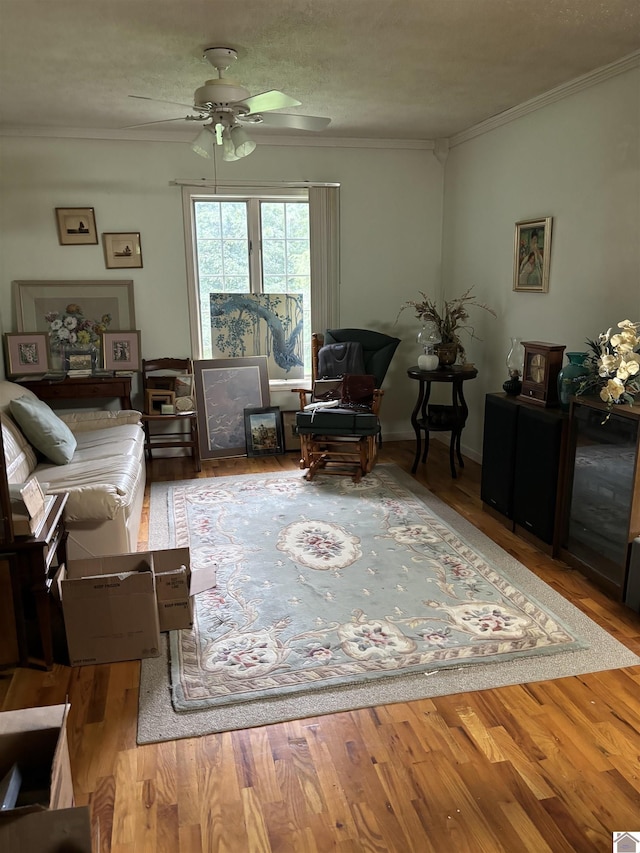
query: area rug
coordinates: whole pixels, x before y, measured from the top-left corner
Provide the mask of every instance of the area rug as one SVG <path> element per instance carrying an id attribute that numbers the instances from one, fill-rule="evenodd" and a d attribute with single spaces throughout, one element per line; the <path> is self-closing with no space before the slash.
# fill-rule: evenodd
<path id="1" fill-rule="evenodd" d="M 171 632 L 161 658 L 142 661 L 138 743 L 183 737 L 372 705 L 637 664 L 640 660 L 402 470 L 392 465 L 380 465 L 357 485 L 348 478 L 322 476 L 309 483 L 297 472 L 226 477 L 151 485 L 150 547 L 190 546 L 193 566 L 217 563 L 217 587 L 196 596 L 194 630 Z"/>

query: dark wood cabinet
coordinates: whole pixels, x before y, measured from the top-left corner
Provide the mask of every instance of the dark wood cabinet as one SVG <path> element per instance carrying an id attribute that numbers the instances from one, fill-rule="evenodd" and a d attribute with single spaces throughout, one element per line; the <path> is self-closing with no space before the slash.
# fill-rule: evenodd
<path id="1" fill-rule="evenodd" d="M 563 474 L 568 422 L 568 416 L 557 409 L 545 409 L 518 398 L 497 393 L 486 395 L 485 404 L 481 496 L 484 507 L 500 515 L 514 531 L 525 538 L 531 537 L 536 544 L 554 555 L 559 549 L 561 525 L 561 499 L 564 482 Z"/>
<path id="2" fill-rule="evenodd" d="M 58 380 L 23 380 L 20 384 L 32 391 L 42 400 L 48 403 L 53 403 L 57 401 L 74 399 L 83 401 L 102 400 L 114 398 L 119 399 L 122 409 L 131 410 L 131 394 L 132 376 L 106 376 L 72 377 L 67 376 Z"/>
<path id="3" fill-rule="evenodd" d="M 628 573 L 640 571 L 639 560 L 631 561 L 632 543 L 640 534 L 640 406 L 616 405 L 610 413 L 598 398 L 577 397 L 572 401 L 568 453 L 568 474 L 560 556 L 566 562 L 576 567 L 613 596 L 633 606 L 638 597 L 638 578 Z"/>

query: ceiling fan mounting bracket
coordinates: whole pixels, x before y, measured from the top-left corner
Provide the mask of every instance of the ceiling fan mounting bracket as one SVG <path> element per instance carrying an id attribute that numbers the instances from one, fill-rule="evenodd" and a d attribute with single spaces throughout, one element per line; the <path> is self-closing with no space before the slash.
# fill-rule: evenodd
<path id="1" fill-rule="evenodd" d="M 226 47 L 211 47 L 205 49 L 203 55 L 217 70 L 220 77 L 238 58 L 238 54 L 234 49 Z"/>

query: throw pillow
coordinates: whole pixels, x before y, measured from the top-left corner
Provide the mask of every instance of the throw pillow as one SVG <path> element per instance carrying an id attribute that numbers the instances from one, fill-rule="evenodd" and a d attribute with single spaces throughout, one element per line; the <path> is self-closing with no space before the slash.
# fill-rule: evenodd
<path id="1" fill-rule="evenodd" d="M 41 453 L 52 462 L 59 465 L 66 464 L 71 460 L 77 446 L 76 439 L 69 428 L 46 403 L 36 398 L 22 396 L 11 401 L 9 406 L 11 414 L 17 422 L 28 441 Z"/>

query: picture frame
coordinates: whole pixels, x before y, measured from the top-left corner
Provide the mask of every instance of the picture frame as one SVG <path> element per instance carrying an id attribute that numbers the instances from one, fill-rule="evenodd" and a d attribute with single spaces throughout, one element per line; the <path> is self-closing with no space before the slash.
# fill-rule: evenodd
<path id="1" fill-rule="evenodd" d="M 195 391 L 200 453 L 202 459 L 208 459 L 246 455 L 246 441 L 244 423 L 244 408 L 263 408 L 270 405 L 267 356 L 244 357 L 203 360 L 194 362 Z"/>
<path id="2" fill-rule="evenodd" d="M 163 414 L 162 409 L 163 406 L 169 406 L 174 407 L 175 397 L 175 392 L 161 389 L 147 389 L 146 393 L 145 408 L 146 413 L 152 415 L 158 415 Z"/>
<path id="3" fill-rule="evenodd" d="M 47 372 L 49 368 L 49 342 L 47 333 L 5 333 L 6 372 L 8 376 L 32 375 Z"/>
<path id="4" fill-rule="evenodd" d="M 122 331 L 106 332 L 102 333 L 102 364 L 105 369 L 117 371 L 123 370 L 136 372 L 141 370 L 141 335 L 139 330 L 124 330 Z"/>
<path id="5" fill-rule="evenodd" d="M 549 289 L 552 218 L 551 216 L 540 219 L 524 220 L 515 223 L 513 291 L 530 292 L 546 293 Z"/>
<path id="6" fill-rule="evenodd" d="M 102 236 L 105 261 L 106 268 L 143 268 L 140 232 L 103 232 Z"/>
<path id="7" fill-rule="evenodd" d="M 80 371 L 93 373 L 97 365 L 97 348 L 76 348 L 70 347 L 65 349 L 64 356 L 63 367 L 66 372 L 72 375 Z"/>
<path id="8" fill-rule="evenodd" d="M 55 214 L 59 241 L 60 245 L 83 245 L 98 244 L 94 207 L 55 207 Z"/>
<path id="9" fill-rule="evenodd" d="M 284 450 L 284 445 L 281 412 L 279 407 L 270 407 L 246 408 L 244 412 L 246 451 L 248 457 L 256 457 L 282 454 Z"/>
<path id="10" fill-rule="evenodd" d="M 286 410 L 282 412 L 282 420 L 284 443 L 284 452 L 300 452 L 301 448 L 301 441 L 300 437 L 296 432 L 296 420 L 297 410 Z"/>
<path id="11" fill-rule="evenodd" d="M 49 337 L 49 363 L 52 370 L 63 370 L 64 349 L 69 346 L 95 346 L 100 350 L 102 332 L 136 328 L 132 280 L 42 281 L 13 281 L 17 332 L 45 332 Z M 97 358 L 102 360 L 100 351 Z"/>

